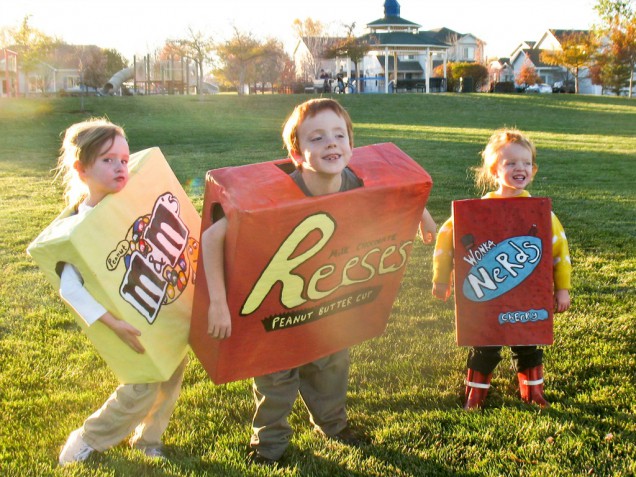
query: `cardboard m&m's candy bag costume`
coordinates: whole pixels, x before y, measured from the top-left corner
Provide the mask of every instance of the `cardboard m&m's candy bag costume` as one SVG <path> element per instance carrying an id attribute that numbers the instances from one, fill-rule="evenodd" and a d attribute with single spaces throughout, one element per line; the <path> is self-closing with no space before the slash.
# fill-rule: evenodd
<path id="1" fill-rule="evenodd" d="M 146 383 L 167 381 L 182 362 L 188 350 L 188 338 L 200 234 L 200 219 L 192 204 L 158 148 L 153 148 L 131 155 L 129 165 L 130 177 L 127 185 L 122 191 L 107 196 L 83 217 L 77 216 L 73 207 L 68 207 L 29 245 L 28 251 L 54 287 L 59 289 L 61 265 L 71 263 L 80 273 L 87 291 L 112 314 L 134 326 L 142 333 L 139 339 L 146 351 L 141 354 L 135 352 L 112 331 L 98 320 L 90 326 L 73 311 L 79 324 L 121 383 Z"/>
<path id="2" fill-rule="evenodd" d="M 208 171 L 202 218 L 202 231 L 209 227 L 219 207 L 228 221 L 225 243 L 225 274 L 228 304 L 232 318 L 231 338 L 220 341 L 207 336 L 209 298 L 204 272 L 198 274 L 190 337 L 191 346 L 213 381 L 218 384 L 297 367 L 381 334 L 386 326 L 432 184 L 430 177 L 421 167 L 392 143 L 355 148 L 349 167 L 362 182 L 362 187 L 332 195 L 307 197 L 288 174 L 295 169 L 290 159 Z"/>

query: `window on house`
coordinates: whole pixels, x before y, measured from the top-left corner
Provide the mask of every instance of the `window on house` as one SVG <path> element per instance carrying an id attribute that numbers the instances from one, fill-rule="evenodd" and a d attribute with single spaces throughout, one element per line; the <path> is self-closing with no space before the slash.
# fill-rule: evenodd
<path id="1" fill-rule="evenodd" d="M 80 85 L 80 80 L 79 76 L 69 76 L 65 78 L 66 84 L 66 88 L 70 88 L 79 87 Z"/>
<path id="2" fill-rule="evenodd" d="M 463 50 L 463 59 L 466 60 L 474 60 L 475 58 L 475 48 L 473 47 L 464 47 Z"/>

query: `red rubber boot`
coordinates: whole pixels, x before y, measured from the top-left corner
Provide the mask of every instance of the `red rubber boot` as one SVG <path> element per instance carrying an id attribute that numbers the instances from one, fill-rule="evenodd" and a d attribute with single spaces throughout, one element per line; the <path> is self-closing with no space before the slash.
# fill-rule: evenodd
<path id="1" fill-rule="evenodd" d="M 482 407 L 487 396 L 492 376 L 492 373 L 485 375 L 478 371 L 469 368 L 467 373 L 466 384 L 466 401 L 464 407 L 465 410 L 471 410 L 478 409 Z"/>
<path id="2" fill-rule="evenodd" d="M 520 394 L 522 400 L 528 403 L 533 403 L 543 408 L 549 407 L 551 405 L 545 400 L 544 393 L 543 365 L 540 365 L 535 367 L 518 372 L 518 375 Z"/>

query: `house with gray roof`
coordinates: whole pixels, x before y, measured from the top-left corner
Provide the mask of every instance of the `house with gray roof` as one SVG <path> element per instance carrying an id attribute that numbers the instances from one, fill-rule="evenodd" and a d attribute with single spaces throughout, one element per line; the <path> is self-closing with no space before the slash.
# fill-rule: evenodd
<path id="1" fill-rule="evenodd" d="M 299 59 L 304 56 L 306 64 L 318 64 L 313 69 L 317 72 L 322 70 L 334 77 L 338 74 L 357 79 L 360 89 L 365 92 L 387 92 L 397 89 L 407 89 L 428 92 L 445 90 L 445 78 L 433 78 L 433 68 L 438 65 L 445 65 L 449 61 L 483 61 L 484 42 L 472 35 L 459 33 L 447 28 L 440 28 L 428 31 L 421 30 L 421 25 L 401 17 L 400 6 L 397 0 L 384 0 L 384 16 L 366 24 L 366 33 L 357 39 L 368 46 L 367 54 L 356 66 L 347 58 L 329 60 L 321 59 L 318 51 L 309 62 L 307 56 L 311 49 L 308 45 L 308 39 L 301 39 L 294 52 L 297 71 L 305 71 Z"/>
<path id="2" fill-rule="evenodd" d="M 99 48 L 93 45 L 80 46 L 76 45 L 60 44 L 51 50 L 43 59 L 36 62 L 27 69 L 21 62 L 21 54 L 20 47 L 16 46 L 10 49 L 4 49 L 4 62 L 0 60 L 0 69 L 3 73 L 5 78 L 0 89 L 0 94 L 14 96 L 38 94 L 54 94 L 74 88 L 79 88 L 81 76 L 78 50 L 88 51 L 99 50 Z M 7 52 L 12 53 L 8 57 Z"/>
<path id="3" fill-rule="evenodd" d="M 513 52 L 510 59 L 510 64 L 514 71 L 514 75 L 516 78 L 524 65 L 533 67 L 541 79 L 541 83 L 545 83 L 552 86 L 555 82 L 560 82 L 572 80 L 572 75 L 565 67 L 556 65 L 551 65 L 544 63 L 541 59 L 541 53 L 546 50 L 553 51 L 561 49 L 561 43 L 566 36 L 577 33 L 585 33 L 586 30 L 547 29 L 540 37 L 538 41 L 534 42 L 522 42 Z M 603 88 L 598 85 L 593 85 L 589 76 L 589 68 L 582 68 L 579 74 L 579 94 L 601 94 Z"/>

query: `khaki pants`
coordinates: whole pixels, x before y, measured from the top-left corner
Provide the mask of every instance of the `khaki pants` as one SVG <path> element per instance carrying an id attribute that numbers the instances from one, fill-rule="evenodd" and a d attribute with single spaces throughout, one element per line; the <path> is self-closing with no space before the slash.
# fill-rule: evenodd
<path id="1" fill-rule="evenodd" d="M 250 446 L 265 457 L 276 460 L 280 458 L 288 446 L 292 431 L 287 419 L 299 392 L 309 412 L 311 422 L 316 429 L 327 435 L 334 435 L 346 428 L 347 420 L 345 405 L 348 384 L 349 360 L 348 349 L 336 353 L 299 367 L 254 378 L 253 392 L 256 406 L 253 422 L 253 433 Z"/>
<path id="2" fill-rule="evenodd" d="M 134 434 L 130 441 L 131 445 L 142 448 L 160 446 L 162 442 L 161 437 L 168 425 L 179 395 L 188 358 L 186 357 L 168 381 L 155 383 L 135 384 L 128 384 L 120 385 L 99 410 L 85 420 L 82 430 L 82 439 L 96 450 L 102 452 L 120 443 L 134 430 Z"/>

